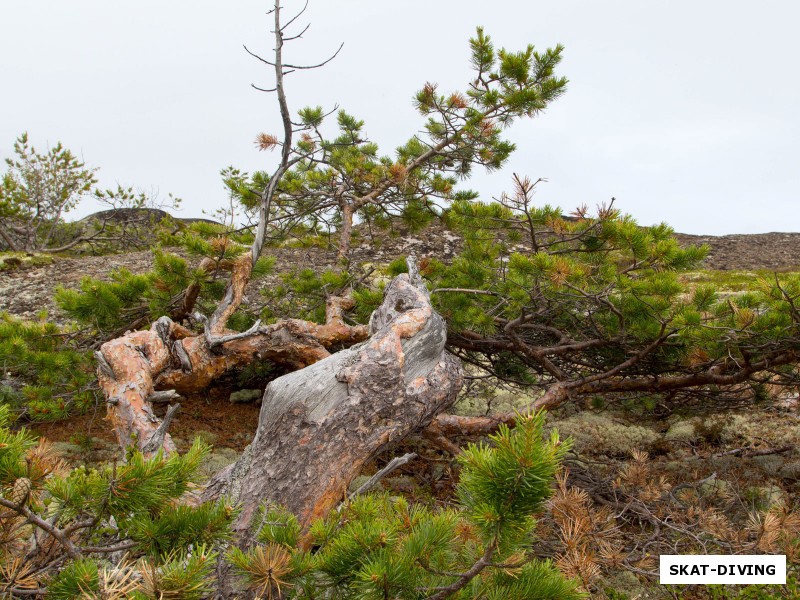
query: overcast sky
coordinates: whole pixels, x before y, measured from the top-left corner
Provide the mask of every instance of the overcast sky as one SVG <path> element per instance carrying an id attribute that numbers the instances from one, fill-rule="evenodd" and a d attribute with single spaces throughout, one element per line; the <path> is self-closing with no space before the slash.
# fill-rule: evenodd
<path id="1" fill-rule="evenodd" d="M 518 51 L 530 42 L 542 49 L 560 42 L 567 47 L 560 71 L 571 80 L 566 94 L 536 120 L 516 123 L 508 135 L 519 147 L 503 172 L 476 175 L 468 184 L 487 200 L 510 188 L 512 172 L 549 179 L 537 197 L 568 210 L 585 203 L 591 206 L 612 198 L 643 225 L 666 221 L 681 232 L 709 234 L 800 231 L 800 80 L 798 76 L 800 4 L 796 0 L 748 2 L 736 0 L 624 0 L 539 2 L 515 0 L 312 0 L 301 22 L 312 24 L 303 39 L 287 45 L 287 62 L 321 61 L 344 41 L 342 53 L 323 69 L 293 73 L 285 81 L 292 110 L 308 105 L 339 106 L 365 120 L 368 135 L 387 154 L 420 129 L 423 120 L 414 112 L 410 98 L 427 81 L 439 82 L 441 91 L 464 89 L 470 78 L 467 39 L 482 24 L 498 46 Z M 243 52 L 242 44 L 267 55 L 271 50 L 269 1 L 102 0 L 8 0 L 2 3 L 0 34 L 0 156 L 10 156 L 14 138 L 25 130 L 38 148 L 61 141 L 99 171 L 102 185 L 125 184 L 184 198 L 183 216 L 196 216 L 225 202 L 218 171 L 230 164 L 249 171 L 272 168 L 276 156 L 256 151 L 252 141 L 259 132 L 281 133 L 275 97 L 252 90 L 251 82 L 271 88 L 270 71 Z M 303 1 L 287 0 L 287 11 L 302 7 Z M 85 205 L 75 214 L 86 214 L 95 208 Z"/>

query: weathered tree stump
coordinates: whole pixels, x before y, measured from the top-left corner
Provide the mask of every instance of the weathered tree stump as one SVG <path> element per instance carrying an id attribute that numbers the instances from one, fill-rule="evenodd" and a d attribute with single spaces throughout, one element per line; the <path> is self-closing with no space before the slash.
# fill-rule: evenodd
<path id="1" fill-rule="evenodd" d="M 345 497 L 348 485 L 366 462 L 384 448 L 425 427 L 438 414 L 452 405 L 463 380 L 459 360 L 445 351 L 446 324 L 433 309 L 425 286 L 412 267 L 412 273 L 398 276 L 387 287 L 382 305 L 372 315 L 369 340 L 270 382 L 265 392 L 256 436 L 239 461 L 217 475 L 207 487 L 204 499 L 214 499 L 224 494 L 240 503 L 243 509 L 237 523 L 238 534 L 245 538 L 256 508 L 263 502 L 277 503 L 292 511 L 304 526 L 324 515 Z"/>

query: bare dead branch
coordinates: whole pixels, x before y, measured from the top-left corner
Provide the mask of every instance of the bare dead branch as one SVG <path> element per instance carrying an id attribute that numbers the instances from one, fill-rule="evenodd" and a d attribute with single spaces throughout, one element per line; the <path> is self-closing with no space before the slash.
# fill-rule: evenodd
<path id="1" fill-rule="evenodd" d="M 179 410 L 181 406 L 178 402 L 177 404 L 169 406 L 167 411 L 162 421 L 146 442 L 142 445 L 141 449 L 143 453 L 151 453 L 155 452 L 162 447 L 169 427 L 175 415 Z"/>
<path id="2" fill-rule="evenodd" d="M 289 37 L 285 37 L 283 41 L 290 41 L 301 38 L 306 31 L 310 28 L 310 24 L 308 24 L 301 32 L 295 35 Z"/>
<path id="3" fill-rule="evenodd" d="M 339 53 L 343 47 L 344 43 L 343 41 L 337 50 L 327 59 L 319 63 L 312 65 L 300 65 L 284 64 L 284 67 L 295 70 L 305 70 L 318 68 L 323 66 L 333 60 Z"/>
<path id="4" fill-rule="evenodd" d="M 161 391 L 155 391 L 147 397 L 147 401 L 152 404 L 161 403 L 165 403 L 182 398 L 180 394 L 174 390 L 165 390 Z"/>
<path id="5" fill-rule="evenodd" d="M 374 475 L 354 492 L 350 494 L 349 498 L 351 499 L 367 492 L 374 488 L 380 480 L 387 476 L 401 466 L 403 466 L 417 457 L 417 453 L 408 453 L 400 457 L 395 457 L 384 467 Z"/>

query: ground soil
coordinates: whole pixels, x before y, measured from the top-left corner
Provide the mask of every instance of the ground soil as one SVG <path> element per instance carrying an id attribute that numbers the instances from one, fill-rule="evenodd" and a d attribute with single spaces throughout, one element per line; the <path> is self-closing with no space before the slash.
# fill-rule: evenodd
<path id="1" fill-rule="evenodd" d="M 254 403 L 244 404 L 232 404 L 227 400 L 231 388 L 219 386 L 208 390 L 206 395 L 180 399 L 181 408 L 169 430 L 181 451 L 185 450 L 198 434 L 215 447 L 232 449 L 241 452 L 252 440 L 257 427 L 260 405 Z M 80 439 L 91 438 L 115 448 L 117 444 L 113 429 L 105 418 L 105 407 L 100 407 L 95 411 L 55 423 L 34 423 L 27 425 L 30 430 L 52 442 L 63 443 L 74 443 Z M 166 406 L 155 408 L 156 415 L 162 416 Z"/>

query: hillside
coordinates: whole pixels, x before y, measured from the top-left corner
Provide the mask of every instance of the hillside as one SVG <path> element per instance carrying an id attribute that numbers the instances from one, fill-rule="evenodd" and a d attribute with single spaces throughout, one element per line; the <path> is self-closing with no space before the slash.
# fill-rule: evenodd
<path id="1" fill-rule="evenodd" d="M 662 406 L 593 401 L 551 410 L 547 425 L 574 439 L 574 448 L 565 461 L 568 471 L 558 485 L 552 505 L 542 516 L 537 532 L 541 557 L 555 558 L 563 572 L 581 577 L 599 599 L 674 598 L 653 584 L 657 568 L 646 548 L 688 547 L 698 530 L 718 546 L 774 551 L 784 542 L 757 529 L 758 519 L 779 519 L 790 536 L 795 526 L 790 499 L 797 496 L 800 477 L 797 389 L 769 385 L 742 389 L 742 397 L 725 412 L 662 410 Z M 233 403 L 232 392 L 261 392 L 266 381 L 235 374 L 180 399 L 182 407 L 169 430 L 179 450 L 186 451 L 196 436 L 215 446 L 202 467 L 207 476 L 238 459 L 255 435 L 261 408 L 259 402 Z M 111 270 L 122 268 L 141 274 L 153 266 L 153 253 L 148 249 L 96 256 L 25 257 L 0 269 L 0 309 L 28 319 L 45 309 L 51 319 L 63 324 L 67 319 L 52 300 L 55 287 L 77 288 L 84 277 L 107 279 Z M 735 293 L 759 275 L 800 270 L 800 232 L 746 235 L 708 236 L 676 234 L 682 245 L 708 244 L 710 251 L 701 268 L 681 275 L 685 283 L 711 282 L 720 291 Z M 418 436 L 410 438 L 370 459 L 352 484 L 357 487 L 395 456 L 411 451 L 420 457 L 414 464 L 386 477 L 380 485 L 390 493 L 421 502 L 451 501 L 458 476 L 452 457 Z M 416 234 L 403 230 L 371 232 L 360 226 L 354 239 L 352 260 L 366 272 L 408 254 L 450 262 L 462 247 L 462 239 L 438 223 Z M 116 459 L 118 447 L 101 405 L 85 414 L 62 421 L 30 424 L 33 432 L 49 439 L 71 464 L 102 464 Z M 244 303 L 256 308 L 268 301 L 260 292 L 275 286 L 283 273 L 306 268 L 322 271 L 336 264 L 336 251 L 318 246 L 267 248 L 276 259 L 273 274 L 249 282 Z M 518 410 L 533 400 L 529 392 L 500 384 L 487 386 L 478 376 L 464 386 L 453 412 L 466 418 Z M 574 524 L 557 511 L 560 505 L 578 507 L 586 515 Z M 771 396 L 772 401 L 752 403 L 758 393 Z M 574 547 L 580 561 L 572 561 L 568 548 Z M 162 416 L 166 406 L 156 405 L 156 416 Z M 471 438 L 454 436 L 460 444 Z"/>
<path id="2" fill-rule="evenodd" d="M 135 273 L 146 272 L 152 265 L 152 253 L 148 249 L 101 256 L 56 257 L 44 264 L 23 264 L 18 267 L 0 270 L 0 310 L 31 319 L 44 308 L 55 321 L 62 321 L 63 317 L 52 298 L 56 286 L 77 287 L 84 276 L 104 279 L 112 269 L 125 268 Z M 709 244 L 711 250 L 703 265 L 704 269 L 724 271 L 791 271 L 800 269 L 800 233 L 737 234 L 721 236 L 700 236 L 680 233 L 675 235 L 683 245 Z M 398 257 L 412 253 L 420 258 L 429 257 L 446 261 L 454 256 L 461 244 L 458 235 L 439 225 L 433 225 L 422 232 L 413 234 L 400 230 L 393 232 L 377 232 L 372 239 L 366 230 L 354 245 L 354 262 L 359 263 L 387 263 Z M 277 273 L 284 272 L 296 267 L 323 269 L 336 263 L 335 251 L 311 247 L 307 248 L 281 248 L 269 250 L 277 257 Z M 259 288 L 265 282 L 253 281 L 248 288 L 248 300 L 257 302 Z"/>

